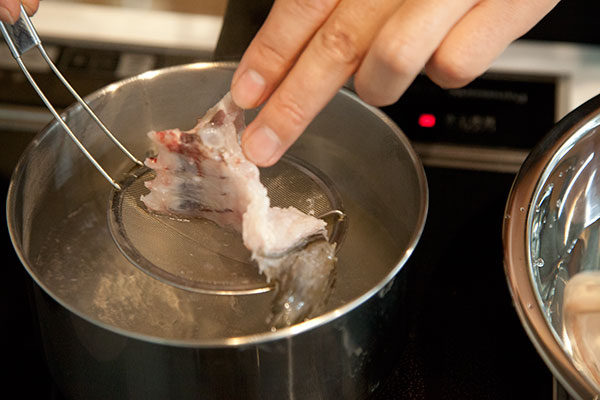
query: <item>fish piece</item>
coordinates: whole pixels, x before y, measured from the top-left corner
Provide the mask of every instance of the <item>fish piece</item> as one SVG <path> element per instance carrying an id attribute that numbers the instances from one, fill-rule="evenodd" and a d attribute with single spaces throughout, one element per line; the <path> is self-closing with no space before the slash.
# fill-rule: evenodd
<path id="1" fill-rule="evenodd" d="M 325 237 L 321 236 L 309 242 L 301 249 L 274 256 L 256 256 L 259 265 L 266 275 L 277 282 L 276 292 L 272 307 L 272 312 L 268 322 L 275 327 L 289 326 L 322 309 L 326 303 L 334 285 L 335 279 L 335 245 L 328 242 Z"/>
<path id="2" fill-rule="evenodd" d="M 257 185 L 258 168 L 240 158 L 241 150 L 236 152 L 238 130 L 243 129 L 243 113 L 229 101 L 223 99 L 218 105 L 210 109 L 194 128 L 188 131 L 176 129 L 149 132 L 148 136 L 157 147 L 157 156 L 145 160 L 145 164 L 156 172 L 156 179 L 144 183 L 151 193 L 140 198 L 150 210 L 160 213 L 188 218 L 202 217 L 210 219 L 223 226 L 230 226 L 239 231 L 242 230 L 242 216 L 251 198 L 262 196 L 262 185 Z"/>
<path id="3" fill-rule="evenodd" d="M 564 290 L 563 305 L 562 310 L 563 314 L 564 332 L 566 332 L 570 350 L 576 365 L 585 375 L 597 384 L 600 384 L 600 271 L 594 270 L 585 270 L 575 274 L 569 279 Z"/>
<path id="4" fill-rule="evenodd" d="M 270 321 L 274 327 L 287 326 L 301 321 L 312 313 L 318 312 L 328 297 L 334 282 L 335 246 L 327 241 L 326 222 L 292 207 L 285 208 L 271 207 L 267 191 L 260 181 L 259 168 L 245 157 L 240 145 L 240 136 L 245 126 L 243 111 L 233 103 L 228 93 L 218 104 L 211 108 L 195 127 L 188 131 L 173 129 L 148 133 L 149 137 L 157 148 L 157 156 L 146 159 L 145 164 L 156 171 L 156 178 L 145 183 L 150 193 L 141 197 L 142 202 L 153 212 L 187 218 L 207 218 L 224 227 L 229 227 L 241 232 L 244 244 L 251 252 L 251 256 L 269 282 L 275 282 L 276 289 Z"/>

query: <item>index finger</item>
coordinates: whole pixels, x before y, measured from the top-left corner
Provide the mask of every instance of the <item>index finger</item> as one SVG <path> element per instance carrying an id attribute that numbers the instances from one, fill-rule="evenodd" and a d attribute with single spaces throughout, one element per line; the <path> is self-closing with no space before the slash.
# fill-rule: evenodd
<path id="1" fill-rule="evenodd" d="M 253 108 L 264 102 L 285 76 L 301 52 L 314 34 L 323 23 L 340 0 L 276 0 L 265 22 L 248 47 L 232 79 L 231 92 L 233 99 L 237 105 L 243 108 Z"/>
<path id="2" fill-rule="evenodd" d="M 368 1 L 360 0 L 343 0 L 313 37 L 289 73 L 273 93 L 257 117 L 246 129 L 242 138 L 242 146 L 247 157 L 257 165 L 268 166 L 276 162 L 281 156 L 301 134 L 314 117 L 319 113 L 356 70 L 385 17 L 400 2 L 381 0 Z"/>
<path id="3" fill-rule="evenodd" d="M 18 20 L 20 13 L 20 2 L 13 0 L 0 0 L 0 20 L 10 24 L 14 24 Z"/>
<path id="4" fill-rule="evenodd" d="M 19 19 L 20 13 L 20 6 L 22 3 L 28 15 L 33 15 L 37 11 L 39 4 L 39 0 L 0 0 L 0 20 L 6 23 L 13 24 Z"/>

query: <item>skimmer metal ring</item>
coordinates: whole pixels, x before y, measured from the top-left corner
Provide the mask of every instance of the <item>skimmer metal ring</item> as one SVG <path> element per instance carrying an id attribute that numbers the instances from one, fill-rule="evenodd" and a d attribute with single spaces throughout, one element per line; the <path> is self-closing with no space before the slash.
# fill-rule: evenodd
<path id="1" fill-rule="evenodd" d="M 178 219 L 149 212 L 139 197 L 150 192 L 143 183 L 154 178 L 154 171 L 146 167 L 135 167 L 119 184 L 123 190 L 112 190 L 108 215 L 109 227 L 113 240 L 124 255 L 139 269 L 164 282 L 184 289 L 202 293 L 227 295 L 261 293 L 272 289 L 273 285 L 267 282 L 250 259 L 250 253 L 243 244 L 241 234 L 221 227 L 207 219 Z M 272 206 L 283 207 L 292 206 L 307 213 L 327 220 L 330 241 L 336 242 L 339 250 L 347 223 L 339 196 L 332 183 L 322 172 L 294 157 L 285 155 L 276 165 L 260 170 L 261 181 L 267 189 Z"/>

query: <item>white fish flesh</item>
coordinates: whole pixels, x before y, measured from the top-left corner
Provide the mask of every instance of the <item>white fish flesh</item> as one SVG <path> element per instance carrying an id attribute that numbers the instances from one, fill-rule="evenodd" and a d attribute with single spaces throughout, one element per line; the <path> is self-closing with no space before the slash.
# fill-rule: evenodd
<path id="1" fill-rule="evenodd" d="M 189 132 L 173 129 L 149 132 L 149 137 L 157 148 L 157 156 L 146 159 L 145 164 L 156 172 L 155 179 L 145 183 L 150 192 L 141 198 L 146 207 L 153 212 L 187 218 L 207 218 L 224 227 L 230 227 L 242 233 L 244 245 L 249 249 L 261 272 L 265 274 L 268 281 L 276 283 L 276 293 L 270 323 L 276 327 L 287 326 L 301 321 L 319 309 L 325 303 L 333 284 L 335 257 L 335 246 L 327 241 L 326 222 L 291 207 L 285 208 L 271 207 L 267 191 L 260 181 L 259 169 L 244 156 L 239 142 L 241 133 L 245 127 L 243 111 L 233 103 L 228 93 L 220 102 L 208 111 Z"/>

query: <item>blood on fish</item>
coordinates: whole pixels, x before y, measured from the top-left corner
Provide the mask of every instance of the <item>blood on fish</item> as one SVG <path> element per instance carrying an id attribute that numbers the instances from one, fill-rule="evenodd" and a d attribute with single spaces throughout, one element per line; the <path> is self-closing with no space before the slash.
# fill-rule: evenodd
<path id="1" fill-rule="evenodd" d="M 171 215 L 180 218 L 204 218 L 209 219 L 224 227 L 231 227 L 242 233 L 244 244 L 251 252 L 251 256 L 268 281 L 277 284 L 269 322 L 276 328 L 298 323 L 310 316 L 317 314 L 325 303 L 334 285 L 335 246 L 327 241 L 326 222 L 291 207 L 285 208 L 271 207 L 266 188 L 261 184 L 258 167 L 245 158 L 240 145 L 240 135 L 245 127 L 243 110 L 236 106 L 228 94 L 206 113 L 191 130 L 182 132 L 178 128 L 148 133 L 149 137 L 157 148 L 157 156 L 146 159 L 145 164 L 156 171 L 156 179 L 145 183 L 150 192 L 141 198 L 146 207 L 153 212 Z"/>

